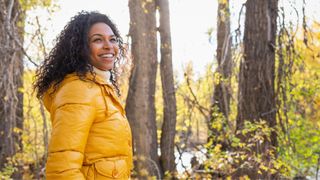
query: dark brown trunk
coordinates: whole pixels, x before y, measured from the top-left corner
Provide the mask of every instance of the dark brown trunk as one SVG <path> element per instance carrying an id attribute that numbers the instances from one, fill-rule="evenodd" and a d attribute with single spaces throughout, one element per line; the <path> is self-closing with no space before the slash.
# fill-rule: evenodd
<path id="1" fill-rule="evenodd" d="M 159 166 L 159 160 L 157 152 L 158 147 L 157 140 L 156 118 L 155 109 L 155 84 L 157 68 L 157 42 L 156 15 L 155 17 L 156 8 L 155 1 L 151 1 L 129 0 L 130 22 L 130 34 L 132 42 L 131 48 L 133 59 L 133 66 L 126 103 L 126 112 L 133 132 L 135 155 L 138 159 L 135 163 L 135 167 L 139 177 L 144 176 L 141 170 L 146 169 L 150 176 L 159 176 L 161 173 Z"/>
<path id="2" fill-rule="evenodd" d="M 163 172 L 167 172 L 174 176 L 176 169 L 174 151 L 174 143 L 176 127 L 176 100 L 175 95 L 174 80 L 172 62 L 172 49 L 171 42 L 170 21 L 169 4 L 168 0 L 158 0 L 157 3 L 159 10 L 160 20 L 160 24 L 159 28 L 161 43 L 160 47 L 161 55 L 160 69 L 162 86 L 163 98 L 163 103 L 164 111 L 163 117 L 164 117 L 162 126 L 160 148 L 161 146 L 161 156 L 160 161 Z"/>
<path id="3" fill-rule="evenodd" d="M 248 0 L 246 3 L 246 14 L 244 36 L 244 58 L 240 65 L 239 86 L 237 124 L 237 130 L 242 130 L 244 127 L 244 122 L 247 121 L 255 123 L 261 120 L 266 121 L 271 128 L 276 126 L 276 111 L 274 85 L 275 75 L 275 48 L 276 28 L 277 8 L 278 0 L 272 0 L 265 1 L 257 0 Z M 254 153 L 261 154 L 273 149 L 277 145 L 276 133 L 272 132 L 270 141 L 266 139 L 262 144 L 258 144 Z M 266 173 L 258 174 L 257 168 L 244 170 L 242 174 L 247 174 L 252 179 L 256 179 L 260 178 L 264 179 L 268 179 L 271 177 Z"/>
<path id="4" fill-rule="evenodd" d="M 24 14 L 20 6 L 19 1 L 9 0 L 0 1 L 0 69 L 0 143 L 0 170 L 6 166 L 13 165 L 17 170 L 12 175 L 12 179 L 21 179 L 22 175 L 22 158 L 18 155 L 22 153 L 22 138 L 21 138 L 23 127 L 23 94 L 21 91 L 23 84 L 23 57 L 21 52 L 21 48 L 23 41 L 23 31 L 24 27 L 23 24 Z"/>

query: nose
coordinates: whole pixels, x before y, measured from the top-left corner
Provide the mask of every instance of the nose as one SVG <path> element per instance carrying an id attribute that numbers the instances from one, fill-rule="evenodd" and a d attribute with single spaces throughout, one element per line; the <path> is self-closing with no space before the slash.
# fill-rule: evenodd
<path id="1" fill-rule="evenodd" d="M 112 47 L 112 43 L 108 40 L 105 40 L 104 42 L 104 46 L 103 47 L 107 49 L 111 48 Z"/>

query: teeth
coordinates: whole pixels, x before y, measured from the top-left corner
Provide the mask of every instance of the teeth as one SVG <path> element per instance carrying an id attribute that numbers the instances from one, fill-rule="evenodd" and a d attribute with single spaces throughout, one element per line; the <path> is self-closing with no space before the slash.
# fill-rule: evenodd
<path id="1" fill-rule="evenodd" d="M 102 55 L 101 56 L 101 57 L 106 58 L 111 58 L 115 55 L 111 54 L 104 54 Z"/>

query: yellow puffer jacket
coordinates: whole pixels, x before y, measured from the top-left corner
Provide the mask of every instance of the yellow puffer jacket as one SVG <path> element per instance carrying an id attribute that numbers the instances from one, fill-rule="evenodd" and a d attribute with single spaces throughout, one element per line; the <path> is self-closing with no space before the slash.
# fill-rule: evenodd
<path id="1" fill-rule="evenodd" d="M 93 75 L 88 75 L 85 81 L 74 74 L 68 74 L 54 93 L 50 95 L 52 88 L 48 90 L 43 99 L 44 104 L 46 108 L 50 113 L 52 124 L 52 130 L 48 153 L 48 157 L 46 167 L 46 178 L 49 180 L 56 180 L 107 179 L 129 179 L 132 166 L 132 140 L 130 127 L 126 118 L 124 109 L 119 100 L 112 87 L 100 77 L 96 76 L 96 82 L 93 82 Z"/>

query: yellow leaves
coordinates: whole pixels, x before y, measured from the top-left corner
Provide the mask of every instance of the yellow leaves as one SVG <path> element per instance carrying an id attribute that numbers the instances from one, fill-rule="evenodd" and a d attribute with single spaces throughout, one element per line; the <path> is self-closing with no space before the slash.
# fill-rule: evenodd
<path id="1" fill-rule="evenodd" d="M 18 88 L 18 92 L 23 93 L 25 92 L 25 89 L 23 87 L 19 87 L 21 88 Z"/>
<path id="2" fill-rule="evenodd" d="M 18 133 L 16 134 L 22 133 L 23 130 L 20 128 L 14 127 L 13 130 L 14 133 Z"/>
<path id="3" fill-rule="evenodd" d="M 52 4 L 52 0 L 19 0 L 20 3 L 23 10 L 28 10 L 38 7 L 48 7 Z"/>
<path id="4" fill-rule="evenodd" d="M 239 180 L 250 180 L 250 178 L 246 175 L 244 176 L 239 177 Z"/>
<path id="5" fill-rule="evenodd" d="M 316 98 L 315 96 L 314 105 L 314 111 L 311 117 L 311 118 L 317 122 L 318 126 L 319 129 L 320 127 L 320 120 L 319 122 L 320 116 L 320 109 L 319 111 L 320 107 L 320 93 Z"/>
<path id="6" fill-rule="evenodd" d="M 246 144 L 244 143 L 240 143 L 237 145 L 241 148 L 244 148 Z"/>
<path id="7" fill-rule="evenodd" d="M 222 118 L 218 118 L 213 122 L 212 123 L 211 127 L 216 130 L 219 131 L 222 129 L 223 121 L 222 123 Z M 218 114 L 213 114 L 216 116 L 218 116 Z"/>
<path id="8" fill-rule="evenodd" d="M 23 100 L 24 122 L 24 128 L 23 130 L 16 128 L 14 130 L 15 133 L 22 133 L 24 160 L 27 164 L 32 163 L 39 160 L 34 157 L 36 152 L 38 157 L 43 157 L 41 156 L 47 152 L 44 145 L 44 139 L 46 135 L 45 132 L 50 133 L 51 124 L 49 123 L 50 119 L 48 113 L 49 112 L 45 112 L 46 118 L 45 123 L 41 114 L 40 108 L 40 104 L 38 100 L 33 93 L 33 89 L 32 84 L 34 81 L 35 72 L 32 70 L 25 70 L 23 77 L 23 88 L 19 88 L 18 91 L 23 93 L 24 97 Z M 43 127 L 46 122 L 46 128 Z"/>
<path id="9" fill-rule="evenodd" d="M 246 154 L 242 154 L 241 156 L 240 154 L 240 159 L 243 160 L 244 160 L 248 157 L 247 156 Z"/>
<path id="10" fill-rule="evenodd" d="M 220 153 L 221 151 L 222 144 L 221 146 L 221 144 L 217 144 L 214 148 L 213 151 L 216 153 Z"/>
<path id="11" fill-rule="evenodd" d="M 272 174 L 276 174 L 277 172 L 277 170 L 272 168 L 268 170 L 270 171 L 269 172 Z"/>
<path id="12" fill-rule="evenodd" d="M 144 13 L 147 14 L 149 13 L 148 7 L 146 7 L 150 4 L 148 3 L 154 3 L 154 0 L 143 0 L 141 3 L 141 8 L 142 8 Z"/>
<path id="13" fill-rule="evenodd" d="M 170 171 L 165 171 L 164 175 L 165 179 L 172 179 L 172 175 L 171 175 Z"/>
<path id="14" fill-rule="evenodd" d="M 303 37 L 302 35 L 296 39 L 295 46 L 302 61 L 300 64 L 295 64 L 296 71 L 292 77 L 292 81 L 293 87 L 290 93 L 292 99 L 295 103 L 295 107 L 289 118 L 293 119 L 290 123 L 296 124 L 295 121 L 302 118 L 307 121 L 312 122 L 315 127 L 319 127 L 320 112 L 318 110 L 320 107 L 320 90 L 319 86 L 320 82 L 320 31 L 316 28 L 320 28 L 320 24 L 313 23 L 311 29 L 307 35 L 308 41 L 308 46 L 307 48 L 303 42 Z"/>
<path id="15" fill-rule="evenodd" d="M 228 0 L 218 0 L 218 3 L 221 4 L 228 4 Z"/>
<path id="16" fill-rule="evenodd" d="M 216 72 L 215 74 L 214 72 L 214 84 L 220 84 L 222 76 L 220 73 Z"/>
<path id="17" fill-rule="evenodd" d="M 149 174 L 147 169 L 144 168 L 139 171 L 139 175 L 144 176 L 148 176 Z"/>
<path id="18" fill-rule="evenodd" d="M 264 171 L 268 171 L 269 168 L 263 164 L 260 164 L 259 169 L 260 169 Z"/>

